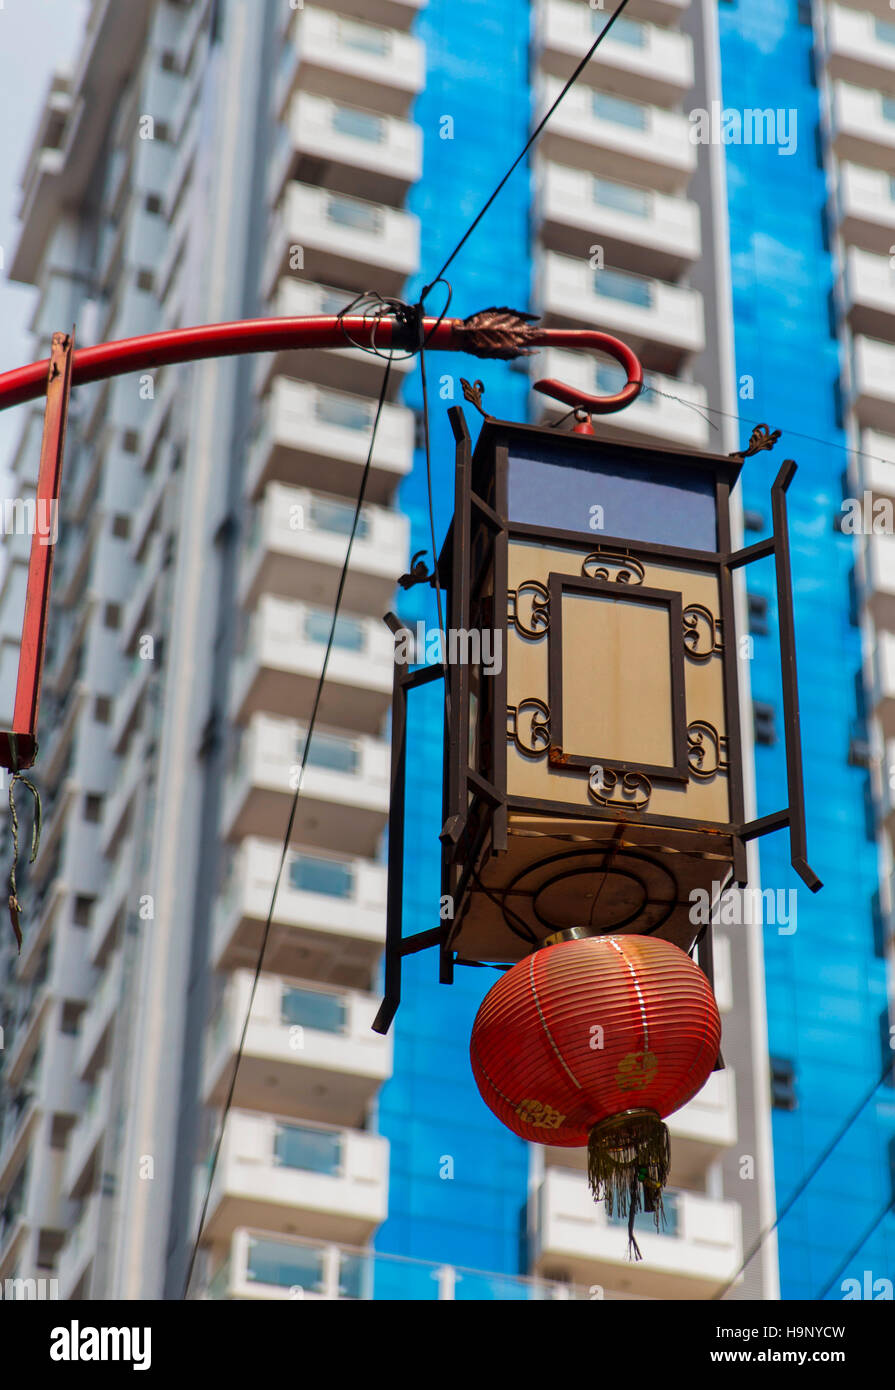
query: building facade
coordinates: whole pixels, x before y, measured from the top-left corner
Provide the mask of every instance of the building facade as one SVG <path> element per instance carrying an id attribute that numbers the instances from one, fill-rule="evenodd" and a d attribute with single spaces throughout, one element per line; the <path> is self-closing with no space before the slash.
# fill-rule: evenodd
<path id="1" fill-rule="evenodd" d="M 623 1230 L 607 1224 L 567 1155 L 526 1145 L 504 1130 L 480 1101 L 468 1065 L 468 1033 L 491 972 L 461 968 L 447 989 L 426 954 L 407 959 L 405 997 L 389 1039 L 372 1033 L 385 924 L 388 728 L 394 652 L 382 612 L 436 626 L 431 590 L 394 590 L 413 553 L 430 547 L 418 366 L 394 361 L 323 697 L 268 933 L 266 924 L 385 362 L 347 348 L 165 369 L 74 391 L 36 776 L 45 800 L 43 843 L 34 866 L 19 868 L 27 935 L 20 958 L 8 951 L 0 1143 L 0 1277 L 58 1277 L 60 1297 L 182 1298 L 190 1297 L 690 1298 L 779 1296 L 776 1237 L 769 1236 L 738 1279 L 742 1259 L 775 1217 L 766 995 L 774 1057 L 796 1055 L 782 1031 L 795 987 L 808 989 L 797 1034 L 812 1038 L 835 960 L 830 925 L 773 938 L 767 926 L 717 927 L 716 967 L 726 1066 L 671 1123 L 674 1163 L 666 1233 L 639 1232 L 644 1264 L 627 1265 Z M 585 0 L 389 0 L 176 2 L 96 0 L 75 70 L 53 81 L 28 162 L 13 277 L 37 285 L 34 356 L 47 355 L 50 333 L 75 321 L 80 344 L 194 322 L 336 311 L 365 290 L 414 300 L 460 237 L 607 16 Z M 731 451 L 749 436 L 737 391 L 752 346 L 739 323 L 750 280 L 740 241 L 749 197 L 739 151 L 693 142 L 688 112 L 722 100 L 721 60 L 753 40 L 710 0 L 650 0 L 619 22 L 449 272 L 453 314 L 509 302 L 554 323 L 607 329 L 638 348 L 651 390 L 604 426 L 621 438 Z M 600 391 L 614 389 L 612 369 L 552 350 L 512 367 L 427 355 L 436 529 L 442 535 L 452 507 L 451 444 L 445 416 L 466 372 L 485 381 L 487 409 L 507 419 L 557 419 L 530 391 L 528 368 Z M 416 930 L 438 922 L 441 702 L 433 686 L 415 704 L 405 914 Z M 777 1190 L 784 1197 L 823 1142 L 809 1097 L 822 1089 L 799 1054 L 797 1111 L 775 1118 Z M 29 537 L 9 537 L 0 606 L 0 692 L 13 692 Z M 26 410 L 14 467 L 22 497 L 33 491 L 42 412 Z M 814 602 L 844 606 L 852 544 L 829 527 L 829 589 Z M 831 512 L 830 462 L 802 472 L 797 555 L 820 489 Z M 774 657 L 758 632 L 740 694 L 766 703 Z M 818 745 L 832 746 L 806 698 L 810 806 L 823 802 Z M 757 805 L 779 790 L 781 754 L 759 735 Z M 263 940 L 266 948 L 220 1153 L 215 1150 Z M 834 822 L 842 831 L 864 774 L 842 762 Z M 760 508 L 774 465 L 746 466 L 746 508 Z M 866 838 L 849 860 L 872 900 L 876 849 Z M 861 1133 L 867 1164 L 884 1176 L 878 1116 Z M 883 1010 L 886 974 L 869 938 L 866 981 Z M 764 884 L 790 884 L 775 845 L 761 852 Z M 842 1096 L 866 1063 L 869 1023 L 853 1027 L 862 1060 L 842 1078 Z M 802 148 L 792 162 L 818 195 L 824 177 Z M 772 415 L 774 382 L 755 369 L 757 402 Z M 797 1282 L 805 1259 L 801 1235 L 781 1266 Z M 842 649 L 857 671 L 862 630 L 849 628 Z M 837 939 L 855 889 L 838 888 Z M 773 425 L 795 428 L 790 390 Z M 862 619 L 867 661 L 874 649 L 869 598 Z M 761 606 L 741 592 L 742 631 Z M 844 1254 L 851 1214 L 828 1242 Z M 870 226 L 866 207 L 841 223 Z"/>

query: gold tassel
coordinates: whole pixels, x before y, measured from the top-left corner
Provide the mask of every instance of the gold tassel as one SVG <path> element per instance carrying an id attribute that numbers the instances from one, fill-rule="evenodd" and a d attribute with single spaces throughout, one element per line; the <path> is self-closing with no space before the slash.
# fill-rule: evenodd
<path id="1" fill-rule="evenodd" d="M 637 1261 L 642 1257 L 634 1235 L 634 1220 L 639 1209 L 653 1212 L 657 1233 L 665 1221 L 662 1193 L 670 1170 L 670 1142 L 667 1128 L 656 1111 L 643 1109 L 622 1112 L 593 1126 L 588 1139 L 588 1183 L 595 1200 L 604 1202 L 608 1216 L 628 1217 L 628 1257 Z"/>

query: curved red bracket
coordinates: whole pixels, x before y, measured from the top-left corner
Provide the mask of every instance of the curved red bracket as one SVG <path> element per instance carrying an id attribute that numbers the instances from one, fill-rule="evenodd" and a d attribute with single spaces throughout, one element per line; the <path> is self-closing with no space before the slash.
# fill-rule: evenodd
<path id="1" fill-rule="evenodd" d="M 569 406 L 583 409 L 590 414 L 609 414 L 624 408 L 639 396 L 643 387 L 642 367 L 635 353 L 623 342 L 609 335 L 593 330 L 573 330 L 545 329 L 533 331 L 530 342 L 535 345 L 543 335 L 545 339 L 544 346 L 567 347 L 579 350 L 599 350 L 613 357 L 625 370 L 628 379 L 621 391 L 611 396 L 596 396 L 568 386 L 554 379 L 543 379 L 534 383 L 532 388 Z"/>

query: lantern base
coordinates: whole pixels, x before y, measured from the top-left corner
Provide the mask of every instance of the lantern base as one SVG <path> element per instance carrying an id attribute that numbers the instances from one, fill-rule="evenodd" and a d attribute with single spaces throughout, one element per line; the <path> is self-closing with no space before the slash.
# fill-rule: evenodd
<path id="1" fill-rule="evenodd" d="M 595 1200 L 603 1200 L 608 1216 L 628 1216 L 628 1256 L 636 1261 L 642 1258 L 634 1233 L 634 1220 L 639 1210 L 652 1212 L 658 1233 L 665 1219 L 662 1194 L 670 1169 L 670 1143 L 668 1131 L 658 1112 L 648 1109 L 631 1109 L 617 1114 L 594 1125 L 589 1132 L 587 1168 L 589 1186 Z"/>

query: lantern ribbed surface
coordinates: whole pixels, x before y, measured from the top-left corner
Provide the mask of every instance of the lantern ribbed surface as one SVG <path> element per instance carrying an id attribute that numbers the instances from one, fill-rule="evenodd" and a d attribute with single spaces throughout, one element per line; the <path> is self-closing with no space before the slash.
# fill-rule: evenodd
<path id="1" fill-rule="evenodd" d="M 709 982 L 697 965 L 675 945 L 652 937 L 621 935 L 570 940 L 537 950 L 503 975 L 484 998 L 474 1022 L 470 1047 L 472 1067 L 483 1100 L 505 1125 L 526 1140 L 561 1146 L 585 1146 L 592 1126 L 609 1117 L 630 1110 L 650 1110 L 663 1117 L 677 1110 L 700 1090 L 717 1062 L 721 1032 L 720 1016 Z"/>

